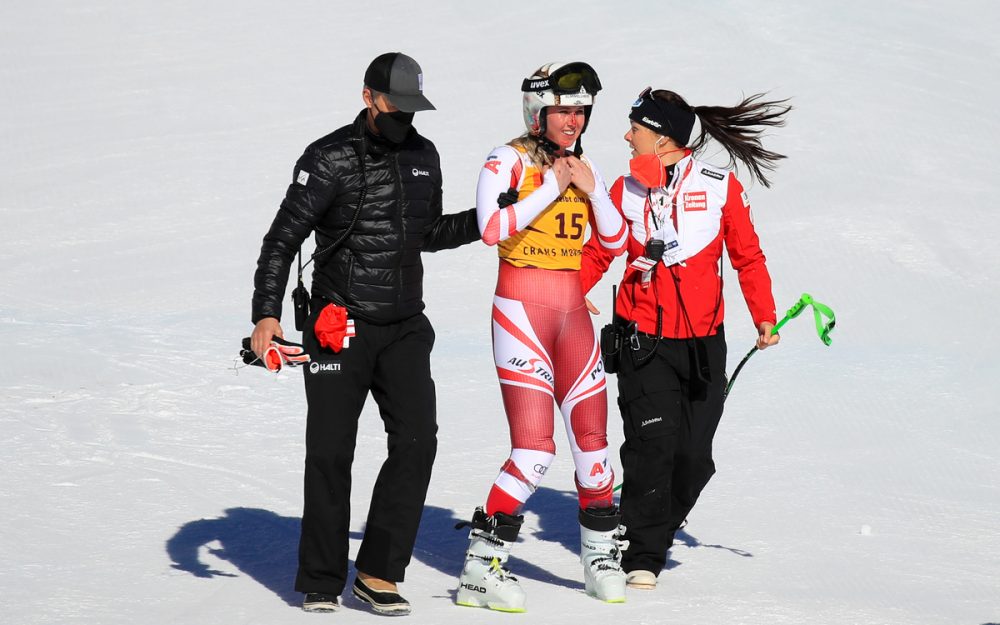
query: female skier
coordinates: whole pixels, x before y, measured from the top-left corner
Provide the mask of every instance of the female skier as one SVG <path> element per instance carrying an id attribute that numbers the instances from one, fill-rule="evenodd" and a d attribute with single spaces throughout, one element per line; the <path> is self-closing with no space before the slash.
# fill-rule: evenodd
<path id="1" fill-rule="evenodd" d="M 483 241 L 498 248 L 500 263 L 492 316 L 494 356 L 513 447 L 482 507 L 476 509 L 471 523 L 470 541 L 456 599 L 458 604 L 507 611 L 524 611 L 525 592 L 505 566 L 523 519 L 519 512 L 544 475 L 555 455 L 553 401 L 560 407 L 574 461 L 586 592 L 607 602 L 624 602 L 625 574 L 621 571 L 618 534 L 620 517 L 611 497 L 615 475 L 608 461 L 606 384 L 599 347 L 584 299 L 579 272 L 586 229 L 590 224 L 594 240 L 612 256 L 623 252 L 626 234 L 622 218 L 611 202 L 598 170 L 582 153 L 580 138 L 586 129 L 600 82 L 595 71 L 586 63 L 546 64 L 522 83 L 524 120 L 529 132 L 491 151 L 480 174 L 477 190 L 477 213 Z"/>

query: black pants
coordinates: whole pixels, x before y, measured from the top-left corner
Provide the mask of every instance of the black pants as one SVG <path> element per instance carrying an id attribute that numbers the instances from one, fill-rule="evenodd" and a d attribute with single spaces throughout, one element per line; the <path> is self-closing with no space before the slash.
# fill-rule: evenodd
<path id="1" fill-rule="evenodd" d="M 296 590 L 340 595 L 345 587 L 348 569 L 351 475 L 359 418 L 369 390 L 377 403 L 387 436 L 388 455 L 382 466 L 373 491 L 364 537 L 355 562 L 357 570 L 391 581 L 401 581 L 412 554 L 436 451 L 436 424 L 435 391 L 428 362 L 435 335 L 428 319 L 423 314 L 398 323 L 378 327 L 356 319 L 356 335 L 339 354 L 319 346 L 312 327 L 319 311 L 315 311 L 303 333 L 304 344 L 312 359 L 305 369 L 305 386 L 308 407 L 303 511 Z"/>
<path id="2" fill-rule="evenodd" d="M 694 506 L 701 492 L 715 472 L 712 450 L 712 442 L 722 415 L 725 382 L 726 344 L 721 325 L 716 335 L 692 340 L 660 339 L 658 344 L 651 338 L 639 337 L 639 350 L 633 351 L 626 340 L 618 376 L 619 396 L 625 439 L 621 449 L 623 484 L 620 503 L 629 546 L 623 555 L 623 570 L 648 570 L 658 573 L 666 563 L 666 552 L 672 545 L 675 533 Z M 650 352 L 656 350 L 644 364 L 637 361 Z"/>

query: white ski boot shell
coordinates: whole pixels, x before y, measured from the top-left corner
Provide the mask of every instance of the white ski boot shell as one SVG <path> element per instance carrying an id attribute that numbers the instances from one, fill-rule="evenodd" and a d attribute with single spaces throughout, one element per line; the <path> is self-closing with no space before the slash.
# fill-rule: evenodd
<path id="1" fill-rule="evenodd" d="M 482 607 L 505 612 L 524 612 L 526 596 L 517 579 L 505 567 L 523 520 L 521 516 L 514 517 L 500 512 L 488 517 L 482 508 L 477 508 L 472 521 L 461 523 L 457 527 L 471 526 L 470 541 L 463 570 L 460 576 L 456 600 L 457 605 L 472 607 Z"/>
<path id="2" fill-rule="evenodd" d="M 602 509 L 592 508 L 581 510 L 579 516 L 581 527 L 581 561 L 584 568 L 585 590 L 588 595 L 609 603 L 625 603 L 626 575 L 621 567 L 621 550 L 627 547 L 627 542 L 620 539 L 625 529 L 619 525 L 621 518 L 616 507 Z"/>

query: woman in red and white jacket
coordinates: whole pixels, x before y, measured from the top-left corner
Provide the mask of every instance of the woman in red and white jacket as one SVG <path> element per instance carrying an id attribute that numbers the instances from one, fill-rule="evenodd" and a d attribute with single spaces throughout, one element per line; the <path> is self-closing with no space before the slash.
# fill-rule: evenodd
<path id="1" fill-rule="evenodd" d="M 779 336 L 771 333 L 776 319 L 769 275 L 754 227 L 748 197 L 731 169 L 720 169 L 695 158 L 695 154 L 712 138 L 729 153 L 732 167 L 737 159 L 750 168 L 753 177 L 769 187 L 764 172 L 785 156 L 763 149 L 759 138 L 764 126 L 780 126 L 790 108 L 782 101 L 767 102 L 755 94 L 734 107 L 693 107 L 673 91 L 645 89 L 632 106 L 629 130 L 624 137 L 632 149 L 630 175 L 618 178 L 609 195 L 628 225 L 627 266 L 618 291 L 614 311 L 621 347 L 616 355 L 605 354 L 607 370 L 618 368 L 619 404 L 623 417 L 625 440 L 621 449 L 624 482 L 620 508 L 629 546 L 621 562 L 631 588 L 653 589 L 675 535 L 715 470 L 711 443 L 722 415 L 725 383 L 726 349 L 723 327 L 722 251 L 725 246 L 758 333 L 758 349 L 777 344 Z M 581 271 L 584 292 L 588 292 L 608 268 L 614 256 L 592 242 L 585 247 Z"/>

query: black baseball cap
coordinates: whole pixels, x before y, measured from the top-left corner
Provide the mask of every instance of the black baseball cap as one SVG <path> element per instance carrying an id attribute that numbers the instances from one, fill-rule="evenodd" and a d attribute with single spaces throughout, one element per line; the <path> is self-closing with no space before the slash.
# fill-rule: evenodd
<path id="1" fill-rule="evenodd" d="M 436 110 L 429 100 L 422 94 L 423 76 L 421 68 L 413 58 L 398 52 L 389 52 L 376 57 L 371 63 L 365 73 L 364 84 L 371 89 L 387 95 L 394 106 L 405 112 L 414 112 L 426 110 Z"/>

